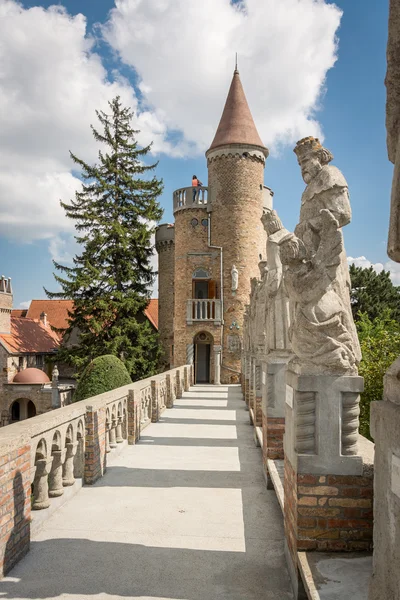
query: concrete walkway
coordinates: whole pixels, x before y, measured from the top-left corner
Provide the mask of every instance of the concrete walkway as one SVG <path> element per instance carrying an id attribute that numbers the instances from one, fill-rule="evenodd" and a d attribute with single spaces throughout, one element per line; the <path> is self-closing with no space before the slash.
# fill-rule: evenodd
<path id="1" fill-rule="evenodd" d="M 85 487 L 50 518 L 32 542 L 31 551 L 0 585 L 0 599 L 124 599 L 129 598 L 175 600 L 290 600 L 292 595 L 283 552 L 283 529 L 281 512 L 274 493 L 266 489 L 262 472 L 260 449 L 255 447 L 239 386 L 196 386 L 177 401 L 174 409 L 165 411 L 160 422 L 146 428 L 138 445 L 127 447 L 108 469 L 105 477 L 92 487 Z"/>

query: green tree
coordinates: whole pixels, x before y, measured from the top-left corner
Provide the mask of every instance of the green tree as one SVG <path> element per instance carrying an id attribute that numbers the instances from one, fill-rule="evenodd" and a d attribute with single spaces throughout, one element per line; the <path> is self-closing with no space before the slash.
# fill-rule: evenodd
<path id="1" fill-rule="evenodd" d="M 379 274 L 374 270 L 372 266 L 368 268 L 356 267 L 353 263 L 350 267 L 351 289 L 351 300 L 353 315 L 356 322 L 359 317 L 359 313 L 367 313 L 371 321 L 383 314 L 385 309 L 389 307 L 393 319 L 400 321 L 400 288 L 392 283 L 390 277 L 390 272 L 382 270 Z"/>
<path id="2" fill-rule="evenodd" d="M 156 372 L 159 353 L 158 335 L 154 333 L 144 315 L 155 275 L 151 265 L 153 250 L 151 240 L 155 230 L 154 224 L 162 217 L 162 211 L 157 200 L 163 189 L 162 181 L 150 174 L 158 164 L 146 165 L 144 161 L 152 145 L 140 149 L 136 140 L 137 132 L 130 127 L 133 114 L 130 109 L 122 106 L 120 98 L 116 97 L 109 104 L 111 114 L 95 111 L 102 128 L 101 133 L 91 125 L 93 134 L 100 147 L 97 164 L 90 165 L 71 153 L 74 163 L 81 169 L 83 185 L 69 204 L 60 202 L 68 217 L 73 220 L 77 231 L 75 238 L 83 251 L 74 257 L 73 266 L 69 267 L 54 262 L 55 269 L 63 274 L 54 276 L 62 291 L 53 293 L 44 290 L 50 298 L 74 300 L 74 311 L 69 314 L 68 327 L 60 332 L 67 341 L 74 330 L 79 332 L 79 345 L 63 344 L 56 359 L 71 365 L 81 372 L 93 358 L 106 354 L 112 354 L 122 359 L 134 381 Z"/>
<path id="3" fill-rule="evenodd" d="M 386 310 L 372 321 L 367 313 L 360 313 L 356 324 L 362 352 L 362 360 L 359 367 L 359 374 L 364 377 L 364 391 L 361 395 L 360 410 L 360 433 L 371 440 L 369 425 L 370 421 L 370 403 L 377 400 L 381 400 L 383 396 L 383 377 L 388 368 L 400 354 L 400 323 L 391 317 L 390 310 Z"/>
<path id="4" fill-rule="evenodd" d="M 127 370 L 123 362 L 113 355 L 104 355 L 96 358 L 87 366 L 83 372 L 74 395 L 74 402 L 80 401 L 131 383 L 131 379 Z"/>

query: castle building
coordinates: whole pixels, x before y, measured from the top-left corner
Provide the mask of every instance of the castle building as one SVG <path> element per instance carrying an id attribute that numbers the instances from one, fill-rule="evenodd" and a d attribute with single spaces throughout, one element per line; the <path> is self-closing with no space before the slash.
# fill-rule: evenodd
<path id="1" fill-rule="evenodd" d="M 220 122 L 210 147 L 206 153 L 208 169 L 208 187 L 189 187 L 178 189 L 173 194 L 174 225 L 162 223 L 156 231 L 156 247 L 159 258 L 159 334 L 164 349 L 165 367 L 178 366 L 194 361 L 196 383 L 234 383 L 239 381 L 243 323 L 245 308 L 249 301 L 251 278 L 259 276 L 258 263 L 266 248 L 266 235 L 260 219 L 264 207 L 271 207 L 272 192 L 264 183 L 264 169 L 268 151 L 259 136 L 250 111 L 239 76 L 239 71 L 235 70 Z"/>

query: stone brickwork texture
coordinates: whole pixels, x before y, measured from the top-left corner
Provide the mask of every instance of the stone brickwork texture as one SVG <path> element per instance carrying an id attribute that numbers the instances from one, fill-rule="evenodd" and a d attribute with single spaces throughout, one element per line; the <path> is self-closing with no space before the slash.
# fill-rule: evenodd
<path id="1" fill-rule="evenodd" d="M 84 480 L 87 485 L 94 484 L 104 473 L 106 469 L 106 412 L 105 408 L 95 409 L 87 406 L 86 419 L 86 432 L 85 455 Z"/>
<path id="2" fill-rule="evenodd" d="M 0 511 L 0 578 L 9 572 L 14 565 L 29 551 L 30 541 L 31 493 L 30 445 L 25 445 L 10 452 L 0 457 L 0 496 L 1 500 Z"/>
<path id="3" fill-rule="evenodd" d="M 215 345 L 221 345 L 220 337 L 221 327 L 211 322 L 203 322 L 187 324 L 187 301 L 193 298 L 192 280 L 193 272 L 198 268 L 204 268 L 209 274 L 210 279 L 215 281 L 218 289 L 218 284 L 220 280 L 220 251 L 208 248 L 208 227 L 202 225 L 202 220 L 207 220 L 208 216 L 206 208 L 196 206 L 192 208 L 185 208 L 175 213 L 175 261 L 174 318 L 174 366 L 181 366 L 187 364 L 187 346 L 193 343 L 194 337 L 200 332 L 206 332 L 210 334 Z M 211 382 L 213 382 L 214 368 L 214 354 L 211 347 L 210 360 L 210 366 Z M 198 225 L 193 225 L 195 219 Z"/>
<path id="4" fill-rule="evenodd" d="M 307 474 L 296 474 L 289 460 L 285 458 L 285 530 L 288 547 L 296 565 L 296 551 L 372 551 L 373 505 L 373 477 L 333 475 L 322 476 Z"/>
<path id="5" fill-rule="evenodd" d="M 173 239 L 165 239 L 158 241 L 156 231 L 156 249 L 158 253 L 159 300 L 158 305 L 158 330 L 163 351 L 162 364 L 167 370 L 173 363 L 173 359 L 172 350 L 174 342 L 174 280 L 175 258 L 175 247 Z M 170 226 L 172 235 L 173 226 Z"/>
<path id="6" fill-rule="evenodd" d="M 128 398 L 128 421 L 127 425 L 128 429 L 128 444 L 132 445 L 136 444 L 139 440 L 140 436 L 140 393 L 133 390 L 130 390 Z"/>
<path id="7" fill-rule="evenodd" d="M 245 305 L 249 303 L 250 291 L 250 278 L 259 276 L 258 263 L 260 254 L 265 254 L 266 235 L 261 222 L 263 199 L 264 161 L 256 156 L 245 155 L 245 149 L 234 149 L 231 154 L 228 146 L 224 155 L 215 155 L 212 151 L 208 156 L 208 181 L 212 196 L 211 231 L 211 244 L 218 246 L 223 246 L 224 330 L 221 383 L 238 383 L 240 370 L 240 348 L 232 351 L 232 344 L 228 344 L 228 336 L 235 335 L 242 336 Z M 233 294 L 231 270 L 234 264 L 239 272 L 238 290 Z M 240 328 L 229 330 L 233 322 Z M 224 366 L 232 369 L 237 373 L 227 370 Z"/>

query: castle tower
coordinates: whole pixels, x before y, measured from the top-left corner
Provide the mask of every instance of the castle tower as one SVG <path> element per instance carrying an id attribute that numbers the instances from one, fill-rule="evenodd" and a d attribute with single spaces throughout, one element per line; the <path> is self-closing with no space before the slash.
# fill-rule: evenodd
<path id="1" fill-rule="evenodd" d="M 265 255 L 266 236 L 261 220 L 263 205 L 271 207 L 271 191 L 263 185 L 263 172 L 268 151 L 264 146 L 257 132 L 247 103 L 237 69 L 235 71 L 218 130 L 207 154 L 210 187 L 187 187 L 176 190 L 173 195 L 175 229 L 168 225 L 161 225 L 156 232 L 156 245 L 159 256 L 159 329 L 166 356 L 173 344 L 173 366 L 179 366 L 194 361 L 196 383 L 234 383 L 239 381 L 243 320 L 245 308 L 250 296 L 250 278 L 258 276 L 259 255 Z"/>
<path id="2" fill-rule="evenodd" d="M 155 239 L 155 243 L 158 254 L 159 288 L 158 319 L 158 329 L 163 350 L 162 363 L 166 369 L 173 367 L 174 323 L 174 264 L 175 258 L 174 245 L 175 229 L 173 224 L 163 224 L 156 228 Z"/>
<path id="3" fill-rule="evenodd" d="M 264 169 L 268 151 L 260 139 L 247 102 L 237 69 L 235 69 L 232 81 L 220 122 L 214 139 L 206 154 L 208 166 L 208 184 L 210 192 L 211 228 L 210 233 L 211 245 L 222 247 L 222 266 L 221 297 L 223 316 L 221 382 L 228 383 L 239 381 L 240 365 L 240 353 L 245 305 L 249 302 L 251 278 L 259 276 L 258 263 L 261 255 L 265 255 L 266 235 L 261 222 L 263 206 L 271 207 L 271 191 L 264 186 Z"/>
<path id="4" fill-rule="evenodd" d="M 4 333 L 9 334 L 11 330 L 11 314 L 13 303 L 13 296 L 11 282 L 10 278 L 6 279 L 3 275 L 0 280 L 0 333 Z"/>

